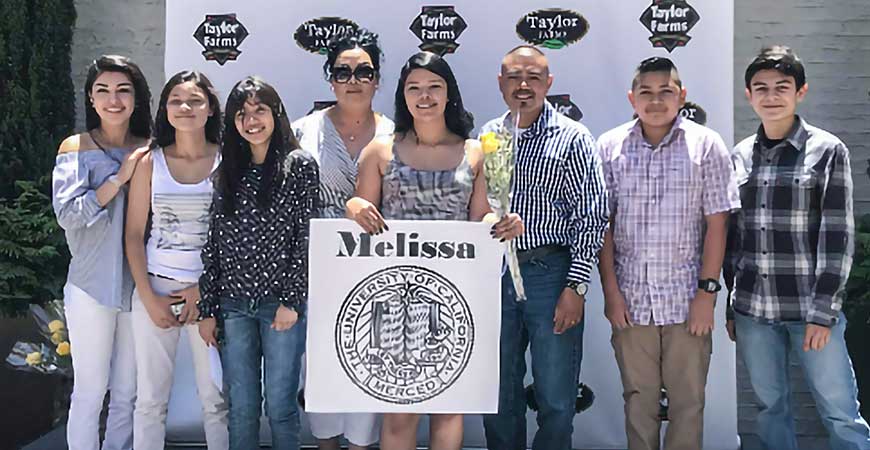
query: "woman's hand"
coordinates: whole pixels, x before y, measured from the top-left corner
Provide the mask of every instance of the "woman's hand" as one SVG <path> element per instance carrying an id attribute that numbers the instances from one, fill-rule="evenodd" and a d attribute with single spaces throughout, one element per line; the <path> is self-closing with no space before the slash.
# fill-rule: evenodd
<path id="1" fill-rule="evenodd" d="M 181 326 L 181 325 L 172 312 L 170 305 L 178 300 L 165 296 L 155 295 L 149 299 L 142 298 L 147 313 L 154 324 L 161 329 L 167 329 L 172 327 Z"/>
<path id="2" fill-rule="evenodd" d="M 357 222 L 367 233 L 374 235 L 379 234 L 389 229 L 385 222 L 383 217 L 374 204 L 360 197 L 354 197 L 347 201 L 347 216 Z"/>
<path id="3" fill-rule="evenodd" d="M 200 336 L 206 344 L 208 346 L 212 346 L 217 347 L 218 345 L 216 335 L 216 328 L 217 326 L 215 318 L 208 318 L 204 319 L 198 323 L 198 329 Z"/>
<path id="4" fill-rule="evenodd" d="M 116 175 L 118 179 L 122 184 L 128 182 L 132 177 L 139 160 L 151 149 L 147 146 L 144 146 L 137 149 L 128 154 Z"/>
<path id="5" fill-rule="evenodd" d="M 194 284 L 186 288 L 172 293 L 168 296 L 176 300 L 174 301 L 184 300 L 185 304 L 179 316 L 178 321 L 184 324 L 194 324 L 199 317 L 199 311 L 196 303 L 200 300 L 200 293 L 198 284 Z"/>
<path id="6" fill-rule="evenodd" d="M 283 305 L 279 305 L 273 322 L 270 327 L 276 331 L 283 331 L 288 330 L 294 326 L 298 319 L 298 313 L 294 310 Z"/>
<path id="7" fill-rule="evenodd" d="M 519 215 L 515 213 L 510 213 L 494 224 L 490 233 L 494 239 L 499 239 L 502 241 L 513 239 L 524 233 L 525 230 L 523 222 Z"/>

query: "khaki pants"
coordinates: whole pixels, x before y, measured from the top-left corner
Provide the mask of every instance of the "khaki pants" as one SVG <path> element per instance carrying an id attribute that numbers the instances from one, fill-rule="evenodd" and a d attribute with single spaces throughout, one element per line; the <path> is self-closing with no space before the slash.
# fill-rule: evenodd
<path id="1" fill-rule="evenodd" d="M 685 323 L 666 326 L 637 325 L 621 330 L 613 329 L 612 341 L 624 389 L 626 428 L 629 450 L 658 450 L 660 441 L 659 399 L 661 387 L 667 389 L 669 404 L 668 412 L 669 422 L 665 438 L 665 450 L 701 450 L 703 440 L 703 414 L 705 398 L 705 388 L 712 348 L 712 335 L 700 337 L 690 335 Z"/>

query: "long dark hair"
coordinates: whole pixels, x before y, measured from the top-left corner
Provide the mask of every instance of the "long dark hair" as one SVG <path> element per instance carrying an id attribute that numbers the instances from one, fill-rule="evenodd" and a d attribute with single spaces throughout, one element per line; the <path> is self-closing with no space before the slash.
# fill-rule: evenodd
<path id="1" fill-rule="evenodd" d="M 408 75 L 415 69 L 424 69 L 436 74 L 444 79 L 447 85 L 448 101 L 444 114 L 447 127 L 450 131 L 464 139 L 468 139 L 471 131 L 474 127 L 472 114 L 464 108 L 458 84 L 450 67 L 444 59 L 435 53 L 427 52 L 420 52 L 410 57 L 402 69 L 395 96 L 395 133 L 406 133 L 414 128 L 414 121 L 406 102 L 404 94 L 404 88 Z"/>
<path id="2" fill-rule="evenodd" d="M 250 167 L 252 162 L 252 153 L 249 142 L 241 136 L 235 124 L 236 114 L 243 109 L 246 102 L 251 98 L 271 108 L 274 126 L 263 168 L 262 180 L 257 193 L 257 203 L 262 208 L 268 207 L 271 200 L 272 187 L 281 182 L 283 175 L 281 164 L 289 153 L 301 147 L 293 132 L 284 106 L 277 91 L 268 83 L 256 76 L 249 76 L 238 82 L 232 89 L 227 99 L 224 126 L 225 131 L 221 148 L 222 160 L 217 172 L 217 185 L 223 197 L 223 209 L 225 214 L 232 215 L 235 210 L 235 196 L 242 177 L 242 171 Z"/>
<path id="3" fill-rule="evenodd" d="M 221 112 L 220 103 L 213 85 L 206 75 L 197 71 L 182 71 L 172 76 L 166 83 L 162 91 L 155 120 L 154 135 L 151 147 L 166 147 L 175 143 L 175 129 L 168 120 L 167 103 L 170 94 L 173 88 L 186 82 L 194 82 L 203 92 L 207 97 L 212 114 L 207 120 L 205 127 L 205 136 L 207 141 L 214 144 L 219 144 L 221 140 Z"/>
<path id="4" fill-rule="evenodd" d="M 126 74 L 133 86 L 134 94 L 134 108 L 130 120 L 129 130 L 132 135 L 142 138 L 151 138 L 152 127 L 151 112 L 151 93 L 145 77 L 138 65 L 126 57 L 117 55 L 103 55 L 93 61 L 88 70 L 84 88 L 84 96 L 86 129 L 89 131 L 100 127 L 101 119 L 94 107 L 91 98 L 91 92 L 96 79 L 105 72 L 116 72 Z"/>

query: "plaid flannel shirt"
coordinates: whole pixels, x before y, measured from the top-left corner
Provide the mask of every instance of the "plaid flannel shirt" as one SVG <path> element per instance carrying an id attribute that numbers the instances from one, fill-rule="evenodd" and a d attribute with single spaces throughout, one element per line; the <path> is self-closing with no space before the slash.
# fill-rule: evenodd
<path id="1" fill-rule="evenodd" d="M 853 192 L 848 149 L 838 138 L 797 118 L 787 138 L 771 148 L 763 148 L 763 128 L 737 145 L 732 155 L 740 187 L 742 209 L 732 216 L 725 267 L 725 279 L 729 292 L 729 319 L 735 311 L 767 323 L 786 321 L 802 321 L 827 326 L 835 324 L 842 306 L 844 292 L 851 265 L 854 248 Z"/>

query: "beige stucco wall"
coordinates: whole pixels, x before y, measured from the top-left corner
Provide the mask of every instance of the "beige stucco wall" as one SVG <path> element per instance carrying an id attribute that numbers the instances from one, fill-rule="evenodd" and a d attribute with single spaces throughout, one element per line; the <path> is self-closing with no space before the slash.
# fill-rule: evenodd
<path id="1" fill-rule="evenodd" d="M 84 129 L 83 89 L 88 67 L 97 56 L 104 54 L 118 54 L 131 57 L 142 69 L 149 83 L 153 97 L 158 97 L 164 81 L 163 67 L 165 32 L 165 0 L 75 0 L 77 19 L 71 57 L 73 79 L 76 91 L 77 130 Z"/>

